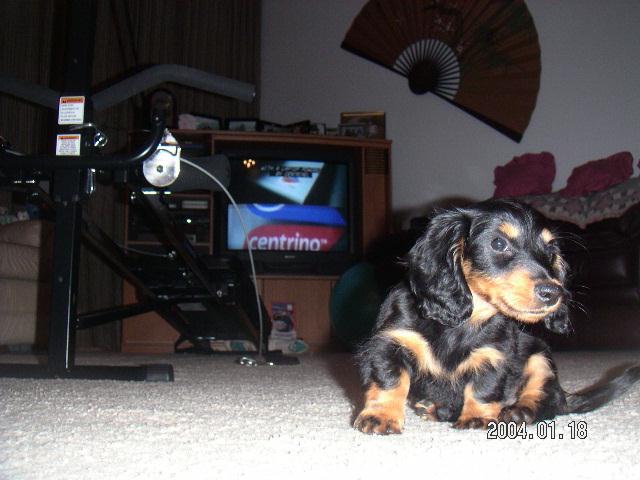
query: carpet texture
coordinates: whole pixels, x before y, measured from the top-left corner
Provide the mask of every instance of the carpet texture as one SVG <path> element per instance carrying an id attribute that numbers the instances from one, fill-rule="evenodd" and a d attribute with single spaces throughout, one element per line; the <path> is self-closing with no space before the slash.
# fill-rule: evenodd
<path id="1" fill-rule="evenodd" d="M 556 434 L 565 434 L 563 439 L 538 438 L 536 426 L 527 427 L 533 439 L 487 439 L 487 431 L 456 431 L 446 424 L 423 421 L 409 410 L 403 435 L 386 437 L 365 436 L 350 427 L 362 399 L 351 357 L 345 354 L 303 356 L 299 366 L 245 367 L 237 365 L 233 356 L 168 356 L 154 357 L 98 354 L 79 357 L 78 364 L 112 364 L 173 363 L 175 371 L 175 383 L 149 383 L 102 381 L 0 379 L 0 479 L 139 479 L 190 478 L 234 479 L 253 478 L 281 479 L 308 478 L 349 479 L 418 476 L 426 478 L 523 479 L 557 478 L 561 475 L 574 479 L 640 478 L 640 385 L 609 405 L 589 414 L 558 417 L 554 422 Z M 560 381 L 566 390 L 573 391 L 590 385 L 619 364 L 640 362 L 640 352 L 608 352 L 557 353 Z M 574 422 L 586 422 L 586 438 L 570 439 L 570 424 Z M 0 362 L 26 361 L 22 356 L 0 355 Z"/>

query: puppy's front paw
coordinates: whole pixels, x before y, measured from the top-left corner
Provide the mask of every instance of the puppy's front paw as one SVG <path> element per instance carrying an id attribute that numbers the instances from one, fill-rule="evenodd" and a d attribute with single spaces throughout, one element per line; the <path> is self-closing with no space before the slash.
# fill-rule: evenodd
<path id="1" fill-rule="evenodd" d="M 396 434 L 402 433 L 403 423 L 403 419 L 397 418 L 384 412 L 367 412 L 365 411 L 360 414 L 354 423 L 354 427 L 364 433 L 369 434 L 377 434 L 381 435 Z"/>
<path id="2" fill-rule="evenodd" d="M 498 420 L 502 422 L 510 422 L 532 424 L 535 419 L 535 414 L 530 408 L 517 406 L 513 406 L 505 407 L 500 412 Z"/>
<path id="3" fill-rule="evenodd" d="M 477 417 L 472 417 L 470 418 L 460 418 L 453 424 L 453 428 L 462 430 L 463 429 L 487 429 L 488 423 L 494 420 L 485 418 Z"/>

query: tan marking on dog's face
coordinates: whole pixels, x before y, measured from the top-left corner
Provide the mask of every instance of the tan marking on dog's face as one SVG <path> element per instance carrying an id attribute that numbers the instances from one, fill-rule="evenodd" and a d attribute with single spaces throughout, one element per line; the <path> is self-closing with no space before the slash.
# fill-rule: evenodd
<path id="1" fill-rule="evenodd" d="M 540 236 L 545 244 L 548 244 L 554 240 L 555 238 L 551 232 L 546 228 L 545 227 L 542 231 Z"/>
<path id="2" fill-rule="evenodd" d="M 508 273 L 499 277 L 493 278 L 473 270 L 469 261 L 463 261 L 463 272 L 468 285 L 473 295 L 481 298 L 483 302 L 478 301 L 478 309 L 476 314 L 472 313 L 471 319 L 475 325 L 487 320 L 490 309 L 484 304 L 488 304 L 505 315 L 526 323 L 534 323 L 541 320 L 559 308 L 561 300 L 552 306 L 544 305 L 537 297 L 534 290 L 536 283 L 525 269 L 515 269 Z"/>
<path id="3" fill-rule="evenodd" d="M 472 294 L 473 309 L 469 319 L 470 323 L 475 326 L 480 326 L 496 314 L 498 310 L 493 305 L 488 302 L 470 286 L 469 287 Z"/>
<path id="4" fill-rule="evenodd" d="M 534 354 L 528 359 L 523 372 L 527 380 L 521 391 L 517 404 L 520 407 L 524 407 L 528 408 L 535 413 L 540 402 L 545 398 L 544 387 L 548 380 L 554 377 L 555 375 L 551 366 L 548 358 L 541 354 Z"/>
<path id="5" fill-rule="evenodd" d="M 520 269 L 516 269 L 500 278 L 498 284 L 493 287 L 497 290 L 494 295 L 507 307 L 519 311 L 526 311 L 537 310 L 541 308 L 540 303 L 535 296 L 534 290 L 536 283 L 531 278 L 527 271 Z"/>
<path id="6" fill-rule="evenodd" d="M 469 320 L 472 325 L 479 326 L 497 313 L 498 310 L 489 302 L 484 297 L 481 291 L 476 290 L 477 283 L 476 280 L 476 276 L 472 274 L 471 263 L 465 260 L 462 263 L 462 270 L 469 289 L 472 295 L 473 308 Z"/>
<path id="7" fill-rule="evenodd" d="M 397 385 L 389 389 L 383 389 L 374 383 L 369 387 L 365 394 L 365 406 L 355 421 L 354 426 L 365 433 L 376 433 L 380 434 L 389 433 L 399 433 L 403 430 L 405 415 L 405 407 L 410 385 L 410 379 L 409 374 L 405 371 L 401 371 Z M 370 420 L 375 418 L 375 422 Z"/>
<path id="8" fill-rule="evenodd" d="M 499 231 L 511 239 L 517 239 L 520 235 L 520 230 L 518 226 L 509 222 L 505 222 L 498 226 Z"/>

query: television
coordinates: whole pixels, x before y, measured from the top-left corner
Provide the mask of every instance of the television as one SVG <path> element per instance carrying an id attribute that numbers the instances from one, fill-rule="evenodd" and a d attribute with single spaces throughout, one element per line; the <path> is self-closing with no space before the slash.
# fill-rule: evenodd
<path id="1" fill-rule="evenodd" d="M 258 273 L 271 274 L 333 275 L 341 273 L 360 258 L 361 250 L 359 187 L 358 151 L 354 148 L 322 145 L 246 144 L 236 143 L 217 146 L 216 153 L 227 155 L 230 165 L 230 180 L 228 189 L 238 205 L 238 211 L 222 192 L 216 193 L 215 232 L 215 252 L 220 255 L 237 257 L 248 265 L 250 246 Z"/>

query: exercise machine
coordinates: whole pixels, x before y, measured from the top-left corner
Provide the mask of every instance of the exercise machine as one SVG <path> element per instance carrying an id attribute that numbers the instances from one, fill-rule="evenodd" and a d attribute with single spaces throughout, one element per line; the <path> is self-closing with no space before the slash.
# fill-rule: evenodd
<path id="1" fill-rule="evenodd" d="M 22 155 L 0 147 L 0 181 L 11 186 L 21 185 L 38 193 L 55 211 L 52 291 L 47 365 L 0 364 L 0 377 L 173 381 L 173 368 L 167 364 L 130 366 L 75 365 L 75 331 L 154 310 L 180 333 L 180 343 L 188 341 L 195 350 L 207 351 L 207 340 L 202 325 L 192 322 L 177 305 L 197 300 L 223 315 L 233 313 L 257 348 L 259 355 L 265 355 L 269 323 L 267 313 L 259 298 L 254 282 L 239 264 L 227 259 L 204 259 L 198 256 L 190 243 L 175 225 L 163 202 L 163 188 L 180 178 L 183 189 L 194 186 L 180 170 L 179 148 L 165 129 L 164 112 L 159 108 L 153 110 L 149 136 L 144 144 L 131 153 L 102 155 L 99 151 L 104 142 L 104 134 L 92 123 L 94 110 L 102 110 L 164 82 L 172 82 L 245 101 L 253 100 L 255 90 L 251 85 L 183 66 L 163 65 L 152 67 L 97 93 L 90 93 L 96 11 L 96 0 L 73 0 L 71 4 L 66 52 L 64 92 L 60 92 L 0 75 L 0 93 L 8 94 L 58 111 L 56 154 Z M 136 203 L 146 214 L 166 243 L 171 253 L 160 268 L 153 268 L 145 258 L 125 251 L 95 225 L 83 219 L 83 205 L 93 192 L 97 172 L 108 172 L 115 181 L 127 187 Z M 140 302 L 77 315 L 78 271 L 81 240 L 139 291 Z M 224 158 L 217 156 L 203 159 L 197 169 L 207 171 L 224 171 Z M 42 179 L 50 180 L 50 196 L 37 186 Z M 218 189 L 212 181 L 207 188 Z"/>

